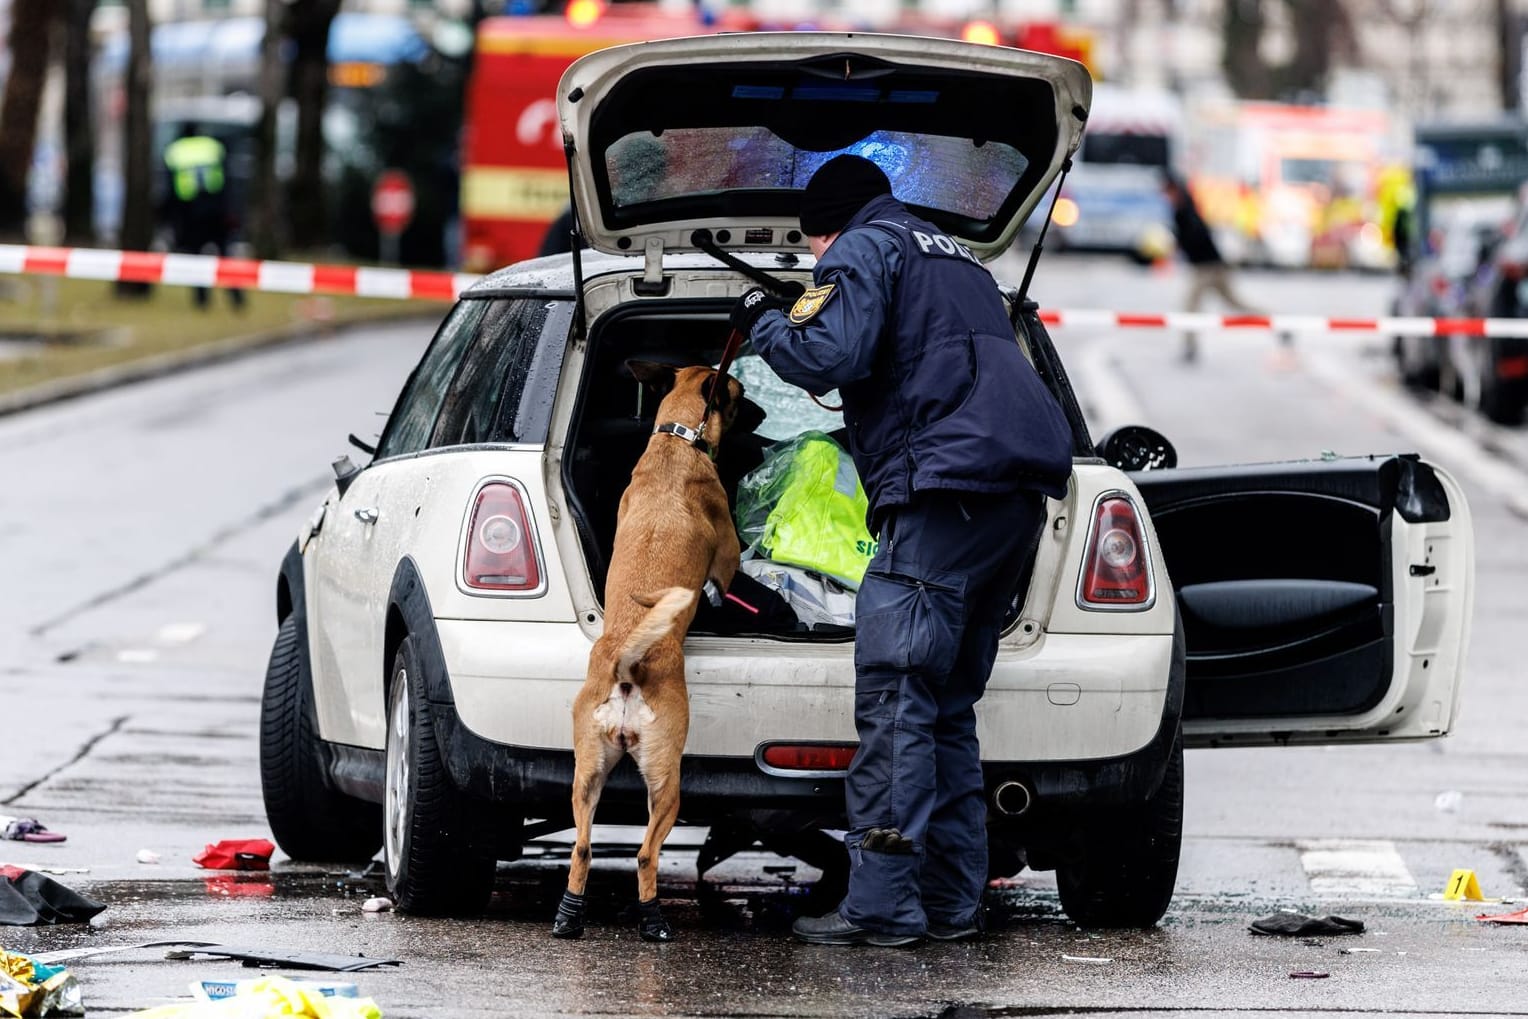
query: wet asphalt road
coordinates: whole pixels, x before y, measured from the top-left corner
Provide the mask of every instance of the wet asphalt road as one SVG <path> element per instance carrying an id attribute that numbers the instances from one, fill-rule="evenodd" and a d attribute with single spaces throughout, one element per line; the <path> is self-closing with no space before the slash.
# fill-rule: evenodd
<path id="1" fill-rule="evenodd" d="M 1298 750 L 1209 750 L 1189 753 L 1185 852 L 1174 905 L 1155 931 L 1090 936 L 1063 919 L 1051 875 L 1026 873 L 993 896 L 994 937 L 976 945 L 840 950 L 794 945 L 783 934 L 814 872 L 765 855 L 734 859 L 704 897 L 693 886 L 694 832 L 677 832 L 664 859 L 664 897 L 683 940 L 661 948 L 640 943 L 619 910 L 633 896 L 630 857 L 618 851 L 597 865 L 589 938 L 556 944 L 545 933 L 563 874 L 555 839 L 503 871 L 492 911 L 472 922 L 361 913 L 376 880 L 282 861 L 269 876 L 208 875 L 188 862 L 208 840 L 264 835 L 254 745 L 259 685 L 274 626 L 272 583 L 278 558 L 315 503 L 348 431 L 371 436 L 431 330 L 426 324 L 377 328 L 0 420 L 0 460 L 7 478 L 0 532 L 0 813 L 31 815 L 71 837 L 61 847 L 0 843 L 0 861 L 45 865 L 110 907 L 90 928 L 0 929 L 0 947 L 28 951 L 180 939 L 399 958 L 405 965 L 352 978 L 393 1017 L 588 1015 L 992 1016 L 1070 1013 L 1528 1014 L 1528 929 L 1476 924 L 1476 908 L 1433 901 L 1453 867 L 1475 868 L 1488 895 L 1523 896 L 1528 882 L 1528 690 L 1518 645 L 1528 597 L 1518 579 L 1528 561 L 1528 438 L 1427 407 L 1397 391 L 1374 338 L 1303 338 L 1291 351 L 1265 335 L 1206 336 L 1199 364 L 1180 366 L 1174 338 L 1151 332 L 1055 334 L 1095 426 L 1136 419 L 1167 432 L 1187 465 L 1418 448 L 1456 472 L 1471 494 L 1478 554 L 1475 624 L 1461 720 L 1448 740 L 1412 746 Z M 142 949 L 75 962 L 92 1015 L 112 1015 L 174 999 L 194 977 L 248 975 L 234 963 L 163 960 L 163 950 Z M 1042 268 L 1035 290 L 1044 306 L 1175 309 L 1186 280 L 1109 261 L 1060 258 Z M 1248 298 L 1278 311 L 1372 315 L 1384 308 L 1389 282 L 1377 277 L 1247 274 Z M 1370 925 L 1363 937 L 1312 942 L 1249 936 L 1246 923 L 1279 907 L 1358 917 Z M 1320 869 L 1332 849 L 1345 852 L 1346 871 Z M 156 850 L 162 863 L 137 864 L 138 849 Z"/>

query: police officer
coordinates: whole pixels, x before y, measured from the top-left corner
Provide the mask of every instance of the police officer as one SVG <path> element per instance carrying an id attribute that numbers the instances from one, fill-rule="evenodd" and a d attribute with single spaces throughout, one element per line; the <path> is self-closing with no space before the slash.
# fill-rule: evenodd
<path id="1" fill-rule="evenodd" d="M 873 162 L 843 154 L 822 165 L 805 188 L 800 221 L 817 261 L 813 286 L 790 304 L 755 288 L 738 300 L 731 319 L 780 377 L 817 395 L 839 389 L 853 457 L 869 499 L 867 523 L 880 544 L 856 597 L 855 716 L 860 742 L 847 779 L 849 891 L 835 913 L 795 921 L 796 937 L 812 943 L 902 945 L 927 937 L 954 941 L 978 934 L 980 897 L 988 876 L 984 786 L 973 710 L 990 676 L 1002 621 L 1045 519 L 1044 496 L 1062 497 L 1071 468 L 1069 427 L 1058 405 L 1021 352 L 994 279 L 969 250 L 895 200 L 888 178 Z"/>
<path id="2" fill-rule="evenodd" d="M 225 148 L 219 140 L 202 132 L 196 123 L 187 123 L 176 140 L 165 147 L 163 158 L 171 180 L 167 202 L 175 251 L 196 254 L 225 254 L 230 239 L 232 215 L 228 200 L 225 166 Z M 192 291 L 196 307 L 205 309 L 210 301 L 207 287 L 197 287 Z M 243 291 L 231 288 L 230 299 L 235 308 L 243 307 Z"/>

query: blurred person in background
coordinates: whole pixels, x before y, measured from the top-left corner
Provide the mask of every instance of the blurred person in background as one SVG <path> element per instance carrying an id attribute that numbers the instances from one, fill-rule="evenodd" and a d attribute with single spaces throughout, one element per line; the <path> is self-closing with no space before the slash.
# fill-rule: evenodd
<path id="1" fill-rule="evenodd" d="M 1192 312 L 1199 310 L 1206 295 L 1213 291 L 1229 307 L 1243 314 L 1255 315 L 1261 312 L 1244 302 L 1232 288 L 1230 269 L 1216 245 L 1210 230 L 1198 210 L 1190 193 L 1184 184 L 1171 174 L 1163 174 L 1163 192 L 1172 210 L 1174 231 L 1179 249 L 1190 267 L 1191 279 L 1185 310 Z M 1185 333 L 1182 360 L 1192 363 L 1198 356 L 1197 335 L 1191 331 Z"/>
<path id="2" fill-rule="evenodd" d="M 228 197 L 225 147 L 218 139 L 202 132 L 198 124 L 186 123 L 176 141 L 165 147 L 163 159 L 170 176 L 164 216 L 171 228 L 173 249 L 180 253 L 221 255 L 226 253 L 233 227 L 233 216 Z M 198 287 L 193 289 L 193 302 L 198 309 L 207 309 L 210 300 L 208 288 Z M 244 302 L 243 290 L 228 290 L 233 308 L 242 309 Z"/>

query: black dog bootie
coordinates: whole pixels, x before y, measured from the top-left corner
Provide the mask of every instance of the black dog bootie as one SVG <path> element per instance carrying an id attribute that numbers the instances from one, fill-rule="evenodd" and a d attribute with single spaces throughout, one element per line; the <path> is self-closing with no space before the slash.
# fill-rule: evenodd
<path id="1" fill-rule="evenodd" d="M 585 901 L 584 896 L 565 891 L 557 910 L 552 929 L 552 935 L 557 938 L 574 939 L 582 937 L 585 931 Z"/>
<path id="2" fill-rule="evenodd" d="M 674 940 L 674 932 L 662 915 L 657 897 L 651 900 L 639 902 L 639 934 L 643 941 L 666 943 Z"/>

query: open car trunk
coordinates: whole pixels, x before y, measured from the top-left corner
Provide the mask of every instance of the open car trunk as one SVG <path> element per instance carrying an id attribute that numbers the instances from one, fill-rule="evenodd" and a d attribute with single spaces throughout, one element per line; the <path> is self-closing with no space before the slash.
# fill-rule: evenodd
<path id="1" fill-rule="evenodd" d="M 563 460 L 563 487 L 577 527 L 595 593 L 601 604 L 614 540 L 620 500 L 655 428 L 660 399 L 631 376 L 625 364 L 632 359 L 682 365 L 717 365 L 725 342 L 730 301 L 664 301 L 661 307 L 626 306 L 601 316 L 592 332 L 579 398 Z M 804 431 L 824 432 L 843 449 L 842 464 L 850 464 L 841 416 L 813 405 L 805 393 L 778 379 L 757 356 L 746 352 L 734 361 L 731 372 L 745 387 L 744 409 L 720 442 L 716 465 L 737 525 L 738 485 L 764 463 L 772 448 Z M 691 634 L 769 636 L 787 640 L 840 641 L 852 638 L 853 626 L 802 621 L 783 597 L 739 570 L 730 592 L 760 611 L 752 612 L 729 599 L 719 611 L 702 602 Z M 825 581 L 847 603 L 852 602 L 853 588 Z M 748 536 L 740 534 L 745 559 L 750 558 Z M 1016 591 L 1027 590 L 1027 578 L 1021 578 Z"/>
<path id="2" fill-rule="evenodd" d="M 727 316 L 731 301 L 665 301 L 660 309 L 626 306 L 601 317 L 593 331 L 579 399 L 563 463 L 563 484 L 576 521 L 594 590 L 602 604 L 620 504 L 633 468 L 651 439 L 660 400 L 625 368 L 629 360 L 645 360 L 678 365 L 718 364 L 728 331 Z M 770 420 L 755 391 L 761 383 L 777 398 L 786 391 L 800 401 L 806 398 L 772 376 L 756 357 L 746 355 L 734 362 L 733 373 L 745 385 L 745 408 L 719 444 L 716 465 L 735 517 L 739 482 L 763 463 L 772 444 L 800 430 L 799 421 L 785 428 Z M 740 571 L 731 591 L 759 610 L 757 615 L 729 600 L 721 611 L 702 603 L 691 634 L 765 635 L 791 639 L 843 641 L 852 637 L 852 627 L 801 624 L 784 600 Z M 828 431 L 841 428 L 841 421 L 823 410 L 813 426 Z"/>

